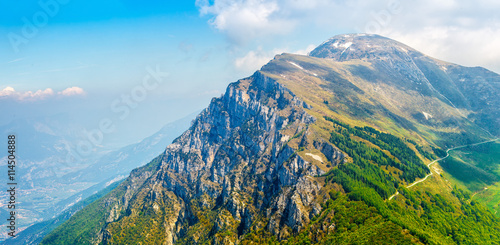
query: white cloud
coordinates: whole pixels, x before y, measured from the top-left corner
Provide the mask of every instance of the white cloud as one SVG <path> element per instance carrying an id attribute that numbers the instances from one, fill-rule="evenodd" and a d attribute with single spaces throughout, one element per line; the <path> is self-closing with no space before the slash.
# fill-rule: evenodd
<path id="1" fill-rule="evenodd" d="M 84 94 L 86 94 L 84 90 L 82 88 L 76 87 L 69 87 L 71 88 L 66 88 L 66 89 L 60 92 L 57 93 L 64 96 L 86 95 Z"/>
<path id="2" fill-rule="evenodd" d="M 270 0 L 215 0 L 212 4 L 207 0 L 197 0 L 196 3 L 202 15 L 207 15 L 212 16 L 210 23 L 217 29 L 224 32 L 231 41 L 239 44 L 244 43 L 249 40 L 265 35 L 282 34 L 286 34 L 293 30 L 295 25 L 295 20 L 283 16 L 283 12 L 279 5 L 278 1 Z"/>
<path id="3" fill-rule="evenodd" d="M 0 99 L 14 99 L 20 101 L 30 101 L 43 100 L 51 97 L 55 97 L 56 95 L 65 96 L 73 96 L 84 95 L 86 94 L 84 90 L 78 87 L 74 87 L 68 88 L 56 94 L 50 87 L 44 90 L 30 91 L 20 92 L 9 86 L 7 87 L 0 91 Z"/>
<path id="4" fill-rule="evenodd" d="M 21 100 L 42 100 L 54 95 L 54 91 L 50 88 L 48 88 L 44 90 L 38 90 L 35 92 L 29 91 L 22 93 L 18 93 L 18 99 Z"/>
<path id="5" fill-rule="evenodd" d="M 9 86 L 7 86 L 7 87 L 0 91 L 0 97 L 7 96 L 9 96 L 15 93 L 15 92 L 14 88 L 13 88 Z"/>

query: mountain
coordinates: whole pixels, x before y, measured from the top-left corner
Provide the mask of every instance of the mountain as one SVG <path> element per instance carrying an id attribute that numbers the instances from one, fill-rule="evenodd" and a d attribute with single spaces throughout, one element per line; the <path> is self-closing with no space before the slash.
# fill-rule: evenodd
<path id="1" fill-rule="evenodd" d="M 82 209 L 44 238 L 41 244 L 263 244 L 460 244 L 464 243 L 493 244 L 500 242 L 500 220 L 467 192 L 452 185 L 436 162 L 449 156 L 448 148 L 491 142 L 499 117 L 498 99 L 500 76 L 481 68 L 468 68 L 436 60 L 395 41 L 375 35 L 353 34 L 333 37 L 306 56 L 289 54 L 278 55 L 253 75 L 229 85 L 224 95 L 211 101 L 210 105 L 197 116 L 189 129 L 167 146 L 165 151 L 146 165 L 132 171 L 129 177 L 108 194 Z"/>
<path id="2" fill-rule="evenodd" d="M 500 135 L 500 98 L 498 94 L 500 87 L 500 75 L 480 67 L 465 67 L 438 60 L 425 55 L 403 44 L 385 37 L 360 34 L 362 35 L 345 35 L 334 37 L 321 45 L 311 52 L 310 56 L 330 59 L 342 62 L 356 60 L 369 62 L 372 69 L 363 70 L 363 66 L 351 66 L 350 71 L 373 83 L 387 83 L 403 91 L 415 91 L 424 96 L 434 97 L 457 109 L 462 116 L 495 135 Z M 414 118 L 424 120 L 427 116 L 415 112 Z"/>
<path id="3" fill-rule="evenodd" d="M 21 212 L 32 219 L 24 220 L 23 226 L 29 228 L 19 233 L 18 238 L 7 240 L 4 244 L 34 244 L 40 242 L 43 237 L 55 227 L 52 223 L 56 221 L 60 223 L 66 220 L 74 213 L 83 207 L 81 203 L 85 203 L 85 199 L 126 177 L 131 170 L 145 164 L 164 150 L 164 146 L 170 144 L 177 136 L 188 128 L 191 121 L 197 114 L 191 114 L 183 118 L 167 124 L 154 134 L 137 143 L 129 145 L 117 150 L 102 154 L 96 159 L 88 159 L 86 165 L 65 174 L 58 173 L 59 176 L 48 175 L 40 178 L 44 167 L 49 168 L 45 162 L 62 164 L 61 156 L 67 155 L 63 150 L 57 151 L 53 149 L 62 149 L 64 148 L 51 147 L 64 140 L 69 139 L 55 136 L 49 137 L 43 134 L 24 130 L 31 128 L 32 123 L 25 122 L 25 126 L 16 122 L 18 132 L 41 140 L 28 140 L 23 137 L 21 142 L 27 141 L 23 148 L 31 150 L 34 157 L 28 154 L 18 154 L 24 157 L 25 165 L 30 168 L 20 173 L 29 173 L 20 176 L 24 183 L 30 183 L 26 180 L 31 175 L 39 178 L 32 178 L 32 185 L 23 187 L 24 191 L 20 197 L 23 203 Z M 43 149 L 39 149 L 35 146 L 40 143 L 46 150 L 43 157 L 32 152 L 43 152 Z M 31 161 L 43 161 L 38 165 L 28 163 L 26 159 L 34 159 Z M 46 159 L 58 159 L 61 162 L 45 160 Z M 46 198 L 36 198 L 42 195 Z"/>

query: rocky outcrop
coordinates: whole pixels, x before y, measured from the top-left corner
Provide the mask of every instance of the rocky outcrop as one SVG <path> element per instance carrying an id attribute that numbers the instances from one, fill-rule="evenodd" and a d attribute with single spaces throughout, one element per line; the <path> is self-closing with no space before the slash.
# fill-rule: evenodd
<path id="1" fill-rule="evenodd" d="M 322 175 L 326 172 L 297 154 L 298 149 L 288 145 L 291 140 L 301 141 L 309 126 L 317 120 L 306 112 L 309 106 L 281 84 L 259 72 L 250 77 L 231 84 L 223 96 L 212 100 L 209 107 L 200 113 L 189 129 L 168 146 L 161 158 L 161 164 L 158 171 L 151 176 L 141 188 L 149 190 L 149 198 L 157 196 L 169 199 L 179 199 L 174 206 L 169 208 L 172 212 L 166 219 L 164 224 L 167 243 L 172 243 L 179 239 L 191 239 L 191 228 L 205 218 L 200 210 L 218 210 L 214 216 L 208 218 L 213 225 L 208 231 L 214 244 L 230 244 L 237 241 L 238 237 L 250 231 L 256 218 L 264 216 L 270 221 L 264 228 L 281 237 L 286 237 L 288 232 L 285 226 L 297 231 L 308 222 L 313 212 L 318 214 L 321 208 L 315 197 L 321 186 L 312 176 Z M 123 201 L 116 204 L 107 220 L 109 224 L 120 222 L 120 218 L 134 212 L 133 207 L 129 207 L 131 193 L 128 188 Z M 343 154 L 328 143 L 315 142 L 311 147 L 318 146 L 330 162 L 337 164 L 343 161 Z M 222 238 L 216 234 L 230 231 L 238 234 L 234 239 Z M 144 197 L 142 201 L 135 197 L 134 206 L 148 202 Z M 109 233 L 102 236 L 104 243 L 113 235 Z M 171 192 L 175 197 L 160 194 L 165 192 Z M 155 204 L 153 207 L 156 211 L 160 207 Z"/>

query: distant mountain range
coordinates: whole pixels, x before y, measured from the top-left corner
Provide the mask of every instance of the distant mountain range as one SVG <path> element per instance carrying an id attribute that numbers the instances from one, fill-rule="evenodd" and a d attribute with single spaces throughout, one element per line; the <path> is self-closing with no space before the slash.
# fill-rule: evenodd
<path id="1" fill-rule="evenodd" d="M 43 224 L 51 224 L 55 221 L 61 222 L 61 217 L 65 217 L 75 212 L 73 206 L 116 182 L 120 181 L 127 176 L 131 170 L 145 164 L 164 150 L 164 146 L 170 144 L 172 140 L 189 127 L 191 121 L 196 113 L 166 125 L 156 133 L 138 143 L 127 146 L 120 149 L 99 155 L 93 158 L 85 159 L 85 164 L 66 173 L 61 171 L 61 167 L 53 167 L 57 164 L 63 165 L 67 152 L 63 146 L 63 141 L 75 141 L 67 137 L 57 136 L 46 123 L 29 121 L 25 120 L 14 122 L 3 127 L 5 132 L 16 132 L 19 138 L 20 150 L 19 156 L 22 156 L 22 164 L 19 176 L 24 184 L 23 191 L 19 196 L 23 203 L 21 207 L 23 216 L 30 218 L 21 223 L 25 227 L 44 221 Z M 17 239 L 10 241 L 5 244 L 36 244 L 48 231 L 45 225 L 39 224 L 20 233 Z M 57 173 L 48 171 L 52 166 Z"/>
<path id="2" fill-rule="evenodd" d="M 83 208 L 44 238 L 41 244 L 496 244 L 500 243 L 500 220 L 466 191 L 451 184 L 452 179 L 438 165 L 426 166 L 439 158 L 448 157 L 445 149 L 493 140 L 500 132 L 500 76 L 483 68 L 469 68 L 434 59 L 396 41 L 376 35 L 351 34 L 336 36 L 320 45 L 307 56 L 288 54 L 278 55 L 253 75 L 230 84 L 224 95 L 211 101 L 210 105 L 197 116 L 190 128 L 168 145 L 165 151 L 146 165 L 132 171 L 129 177 L 108 193 Z M 485 159 L 498 157 L 485 150 Z M 132 155 L 132 150 L 121 154 Z M 488 165 L 492 170 L 500 167 Z M 474 168 L 462 168 L 467 172 Z"/>

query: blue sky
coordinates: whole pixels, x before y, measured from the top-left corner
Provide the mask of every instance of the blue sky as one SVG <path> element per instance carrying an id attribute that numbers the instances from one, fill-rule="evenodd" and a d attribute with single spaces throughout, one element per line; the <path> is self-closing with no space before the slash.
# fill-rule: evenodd
<path id="1" fill-rule="evenodd" d="M 133 1 L 110 1 L 105 3 L 94 1 L 70 1 L 66 4 L 57 4 L 53 18 L 49 16 L 47 25 L 37 28 L 37 32 L 24 43 L 11 42 L 9 34 L 22 36 L 25 25 L 24 17 L 35 26 L 34 16 L 41 11 L 47 13 L 41 5 L 33 1 L 33 4 L 10 2 L 9 6 L 0 6 L 2 10 L 1 17 L 2 28 L 4 33 L 0 48 L 2 52 L 2 72 L 4 76 L 2 83 L 12 84 L 16 89 L 27 90 L 34 90 L 47 88 L 62 89 L 68 86 L 79 86 L 91 90 L 115 89 L 137 79 L 142 75 L 137 67 L 143 68 L 148 64 L 165 63 L 170 66 L 192 59 L 201 52 L 209 52 L 221 39 L 208 28 L 205 21 L 200 18 L 194 3 L 164 3 L 168 1 L 156 1 L 138 4 Z"/>
<path id="2" fill-rule="evenodd" d="M 429 0 L 413 1 L 388 0 L 384 1 L 354 0 L 350 1 L 328 0 L 234 0 L 150 1 L 116 0 L 107 1 L 57 0 L 35 1 L 0 1 L 0 111 L 4 116 L 0 121 L 2 125 L 14 119 L 48 116 L 59 113 L 66 113 L 85 128 L 92 128 L 103 118 L 109 117 L 117 121 L 117 129 L 107 143 L 114 146 L 135 142 L 153 133 L 167 122 L 175 120 L 207 106 L 211 98 L 220 95 L 228 84 L 251 74 L 277 54 L 284 52 L 304 54 L 330 37 L 338 34 L 360 32 L 378 33 L 403 42 L 439 59 L 470 66 L 482 66 L 500 73 L 500 31 L 499 2 L 491 0 L 468 2 L 455 0 L 433 1 Z M 170 75 L 156 89 L 148 90 L 145 96 L 123 121 L 112 108 L 113 102 L 135 91 L 152 67 Z"/>
<path id="3" fill-rule="evenodd" d="M 117 122 L 117 132 L 108 139 L 110 144 L 122 145 L 137 141 L 153 133 L 166 123 L 180 118 L 206 106 L 211 97 L 220 95 L 229 81 L 233 81 L 238 74 L 213 71 L 229 70 L 226 60 L 224 37 L 213 31 L 199 13 L 194 3 L 157 1 L 139 4 L 134 1 L 109 1 L 105 3 L 94 1 L 70 1 L 66 4 L 58 4 L 58 9 L 45 26 L 39 27 L 37 33 L 18 46 L 17 53 L 8 39 L 10 32 L 23 37 L 24 17 L 34 24 L 33 17 L 40 11 L 47 13 L 35 0 L 30 3 L 2 2 L 0 17 L 0 74 L 0 90 L 11 86 L 16 92 L 4 97 L 0 107 L 7 116 L 0 120 L 0 124 L 8 123 L 9 119 L 41 117 L 65 113 L 69 113 L 68 117 L 82 123 L 84 128 L 95 128 L 101 118 L 110 117 Z M 156 69 L 156 65 L 170 76 L 155 90 L 148 91 L 147 97 L 122 121 L 111 108 L 112 102 L 130 93 L 133 88 L 140 85 L 149 67 Z M 64 96 L 63 91 L 77 87 L 81 93 Z"/>

